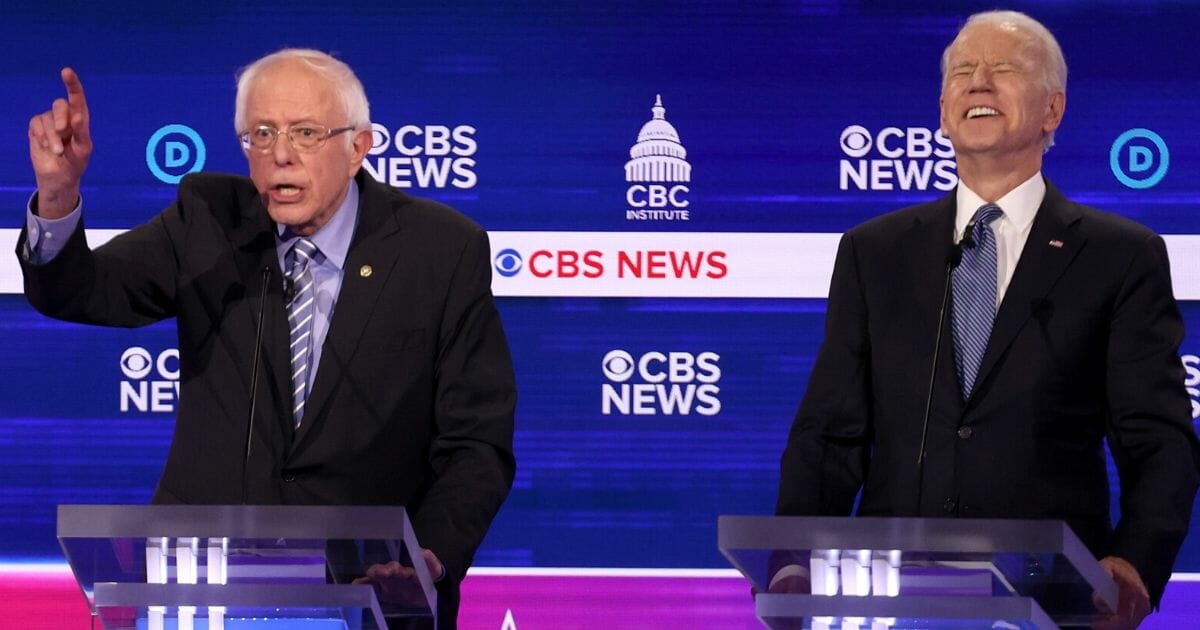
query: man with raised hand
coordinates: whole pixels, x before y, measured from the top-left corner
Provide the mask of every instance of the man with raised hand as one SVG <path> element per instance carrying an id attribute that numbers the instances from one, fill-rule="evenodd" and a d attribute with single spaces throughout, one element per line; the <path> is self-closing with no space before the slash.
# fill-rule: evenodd
<path id="1" fill-rule="evenodd" d="M 1019 12 L 995 11 L 973 15 L 946 49 L 942 60 L 941 129 L 954 145 L 960 184 L 948 197 L 881 216 L 847 231 L 840 245 L 830 288 L 825 337 L 782 458 L 778 515 L 847 515 L 861 489 L 858 515 L 991 518 L 1063 519 L 1111 573 L 1119 588 L 1119 609 L 1100 611 L 1096 627 L 1135 627 L 1160 599 L 1187 529 L 1197 485 L 1197 444 L 1178 351 L 1185 329 L 1173 295 L 1164 240 L 1136 222 L 1070 201 L 1042 176 L 1042 160 L 1063 117 L 1066 101 L 1066 64 L 1056 40 L 1042 24 Z M 957 263 L 951 247 L 967 238 L 952 279 L 952 297 L 932 392 L 929 383 L 947 265 Z M 1104 443 L 1106 438 L 1121 477 L 1121 518 L 1114 528 L 1110 521 Z M 803 588 L 803 567 L 787 567 L 775 573 L 772 590 Z"/>
<path id="2" fill-rule="evenodd" d="M 80 181 L 93 149 L 82 82 L 70 68 L 61 71 L 67 94 L 29 122 L 30 155 L 38 185 L 17 248 L 31 305 L 54 318 L 111 326 L 140 326 L 171 317 L 177 318 L 181 391 L 173 445 L 154 495 L 155 503 L 404 505 L 408 508 L 431 575 L 438 580 L 440 627 L 455 627 L 459 584 L 511 485 L 515 468 L 512 445 L 515 386 L 508 347 L 491 291 L 489 242 L 484 229 L 450 208 L 376 183 L 360 169 L 371 142 L 369 107 L 362 86 L 349 66 L 319 51 L 288 49 L 261 58 L 240 73 L 234 126 L 248 160 L 250 177 L 196 173 L 181 180 L 177 200 L 154 218 L 92 251 L 84 240 Z M 249 460 L 243 465 L 260 299 L 265 294 L 265 321 Z M 394 563 L 372 566 L 361 579 L 378 583 L 385 594 L 413 572 Z"/>

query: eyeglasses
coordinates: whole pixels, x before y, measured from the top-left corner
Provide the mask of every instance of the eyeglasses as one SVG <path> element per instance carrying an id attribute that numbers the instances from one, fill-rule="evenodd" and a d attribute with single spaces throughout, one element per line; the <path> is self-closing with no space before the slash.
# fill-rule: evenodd
<path id="1" fill-rule="evenodd" d="M 281 130 L 269 125 L 258 125 L 239 135 L 243 149 L 247 151 L 254 149 L 265 154 L 272 149 L 280 135 L 286 135 L 292 147 L 298 151 L 305 152 L 313 152 L 320 148 L 329 138 L 344 132 L 354 130 L 353 126 L 342 127 L 333 129 L 320 125 L 306 123 Z"/>

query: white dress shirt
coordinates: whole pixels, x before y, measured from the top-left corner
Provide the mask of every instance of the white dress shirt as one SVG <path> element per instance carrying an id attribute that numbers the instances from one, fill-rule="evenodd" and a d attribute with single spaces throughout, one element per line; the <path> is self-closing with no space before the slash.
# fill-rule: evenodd
<path id="1" fill-rule="evenodd" d="M 1033 221 L 1045 195 L 1046 185 L 1039 171 L 994 203 L 1003 210 L 1003 215 L 991 224 L 997 240 L 997 282 L 996 305 L 998 309 L 1010 282 L 1030 232 Z M 960 240 L 966 226 L 979 208 L 988 203 L 960 181 L 957 191 L 957 211 L 955 229 L 955 243 Z"/>

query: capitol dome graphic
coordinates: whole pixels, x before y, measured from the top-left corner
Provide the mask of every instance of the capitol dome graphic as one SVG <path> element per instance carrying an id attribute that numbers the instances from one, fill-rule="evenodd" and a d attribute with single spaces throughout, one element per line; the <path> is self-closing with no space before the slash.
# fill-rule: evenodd
<path id="1" fill-rule="evenodd" d="M 674 126 L 665 119 L 666 110 L 662 103 L 661 95 L 656 95 L 656 100 L 652 110 L 653 118 L 643 125 L 638 135 L 636 144 L 630 148 L 630 159 L 625 165 L 625 181 L 630 182 L 690 182 L 690 165 L 686 160 L 687 153 Z"/>

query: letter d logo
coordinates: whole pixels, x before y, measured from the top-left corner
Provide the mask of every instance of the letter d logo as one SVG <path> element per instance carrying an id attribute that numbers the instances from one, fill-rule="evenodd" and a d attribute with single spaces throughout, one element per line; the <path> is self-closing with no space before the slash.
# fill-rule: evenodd
<path id="1" fill-rule="evenodd" d="M 1160 135 L 1148 129 L 1136 128 L 1125 131 L 1114 142 L 1110 150 L 1110 167 L 1115 177 L 1125 186 L 1135 189 L 1144 189 L 1153 187 L 1161 181 L 1167 172 L 1170 158 L 1168 147 Z"/>
<path id="2" fill-rule="evenodd" d="M 150 138 L 146 147 L 146 163 L 152 174 L 163 183 L 177 184 L 185 174 L 202 170 L 206 159 L 206 147 L 201 137 L 193 128 L 180 124 L 169 124 L 158 129 Z"/>

